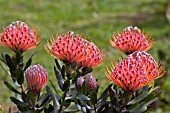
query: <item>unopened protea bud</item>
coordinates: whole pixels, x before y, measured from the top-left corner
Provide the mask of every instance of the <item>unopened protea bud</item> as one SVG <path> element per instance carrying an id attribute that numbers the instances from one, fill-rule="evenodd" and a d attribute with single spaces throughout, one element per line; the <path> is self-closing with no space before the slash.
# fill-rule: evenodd
<path id="1" fill-rule="evenodd" d="M 45 87 L 46 83 L 47 83 L 48 77 L 47 71 L 40 65 L 38 64 L 31 66 L 28 68 L 27 69 L 25 72 L 25 75 L 27 86 L 30 92 L 32 92 L 34 94 L 39 94 L 41 90 Z"/>
<path id="2" fill-rule="evenodd" d="M 97 86 L 97 84 L 95 79 L 91 73 L 87 75 L 86 74 L 85 85 L 88 91 L 95 91 L 95 90 Z"/>
<path id="3" fill-rule="evenodd" d="M 78 91 L 81 91 L 82 86 L 84 82 L 84 78 L 83 77 L 79 77 L 81 78 L 78 78 L 76 86 Z"/>

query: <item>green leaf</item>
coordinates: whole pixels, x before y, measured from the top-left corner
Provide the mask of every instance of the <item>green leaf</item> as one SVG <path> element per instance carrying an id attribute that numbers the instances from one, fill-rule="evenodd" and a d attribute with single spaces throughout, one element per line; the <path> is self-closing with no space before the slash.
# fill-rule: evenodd
<path id="1" fill-rule="evenodd" d="M 57 95 L 59 95 L 56 88 L 51 80 L 50 81 L 50 82 L 53 88 Z"/>
<path id="2" fill-rule="evenodd" d="M 74 71 L 78 70 L 77 69 L 77 63 L 73 63 L 71 66 L 71 69 Z"/>
<path id="3" fill-rule="evenodd" d="M 22 85 L 24 82 L 24 73 L 22 69 L 18 68 L 16 71 L 16 77 L 18 84 Z"/>
<path id="4" fill-rule="evenodd" d="M 60 110 L 60 105 L 58 100 L 57 99 L 54 95 L 50 88 L 47 86 L 46 87 L 47 94 L 48 92 L 51 97 L 52 97 L 53 103 L 54 108 L 55 112 L 58 112 L 59 108 Z"/>
<path id="5" fill-rule="evenodd" d="M 113 84 L 110 84 L 103 92 L 99 98 L 98 97 L 98 101 L 107 95 L 108 95 L 108 92 L 110 88 Z"/>
<path id="6" fill-rule="evenodd" d="M 82 71 L 83 71 L 83 75 L 85 75 L 92 72 L 93 71 L 92 68 L 88 69 L 87 68 L 83 68 Z"/>
<path id="7" fill-rule="evenodd" d="M 148 108 L 143 108 L 143 106 L 147 103 L 143 102 L 139 104 L 133 109 L 129 111 L 131 111 L 131 113 L 141 113 L 137 111 L 139 110 L 140 108 L 142 112 L 143 111 L 147 109 Z"/>
<path id="8" fill-rule="evenodd" d="M 93 91 L 94 92 L 90 92 L 90 96 L 91 102 L 93 105 L 97 103 L 97 93 Z"/>
<path id="9" fill-rule="evenodd" d="M 71 101 L 70 97 L 66 97 L 62 104 L 64 106 L 69 106 L 71 102 Z"/>
<path id="10" fill-rule="evenodd" d="M 12 91 L 18 94 L 22 94 L 20 92 L 16 90 L 13 86 L 6 81 L 4 81 L 4 84 Z"/>
<path id="11" fill-rule="evenodd" d="M 11 70 L 15 70 L 15 66 L 13 61 L 11 57 L 7 54 L 5 54 L 6 63 L 7 65 L 10 69 Z"/>
<path id="12" fill-rule="evenodd" d="M 67 81 L 64 81 L 63 87 L 63 91 L 67 91 L 69 89 L 70 85 L 70 80 L 65 80 Z"/>
<path id="13" fill-rule="evenodd" d="M 57 59 L 55 59 L 55 63 L 59 71 L 61 72 L 61 68 L 59 63 Z"/>
<path id="14" fill-rule="evenodd" d="M 30 66 L 32 62 L 32 58 L 36 52 L 36 51 L 32 53 L 28 58 L 26 64 L 25 62 L 25 66 L 23 70 L 24 71 Z"/>
<path id="15" fill-rule="evenodd" d="M 139 96 L 134 98 L 134 99 L 129 102 L 128 103 L 127 105 L 135 104 L 135 103 L 139 102 L 145 98 L 150 94 L 145 92 L 143 94 L 139 95 Z"/>
<path id="16" fill-rule="evenodd" d="M 61 70 L 61 74 L 63 78 L 64 79 L 66 75 L 66 67 L 67 66 L 63 65 Z"/>
<path id="17" fill-rule="evenodd" d="M 40 97 L 36 103 L 36 104 L 40 104 L 41 103 L 49 97 L 49 93 L 46 93 L 44 94 Z"/>
<path id="18" fill-rule="evenodd" d="M 50 103 L 49 107 L 44 109 L 44 113 L 58 113 L 54 111 L 54 108 Z"/>
<path id="19" fill-rule="evenodd" d="M 158 86 L 156 87 L 155 87 L 149 92 L 153 92 L 159 89 L 161 87 Z"/>
<path id="20" fill-rule="evenodd" d="M 13 97 L 10 97 L 11 101 L 15 103 L 16 105 L 21 107 L 24 108 L 28 107 L 29 106 L 25 103 Z"/>
<path id="21" fill-rule="evenodd" d="M 50 97 L 48 96 L 47 98 L 43 100 L 42 105 L 41 103 L 40 107 L 39 107 L 36 109 L 42 110 L 52 101 L 52 97 Z"/>
<path id="22" fill-rule="evenodd" d="M 76 105 L 72 105 L 68 107 L 63 111 L 66 112 L 74 112 L 78 111 L 78 107 Z"/>
<path id="23" fill-rule="evenodd" d="M 117 86 L 115 84 L 113 88 L 112 87 L 111 89 L 112 85 L 111 83 L 108 88 L 109 88 L 108 91 L 109 89 L 109 93 L 112 104 L 115 103 L 115 105 L 119 104 L 117 95 L 115 90 L 114 89 L 118 90 L 117 89 Z"/>
<path id="24" fill-rule="evenodd" d="M 24 69 L 23 68 L 24 71 L 30 66 L 32 62 L 32 58 L 30 58 L 26 63 Z"/>
<path id="25" fill-rule="evenodd" d="M 60 73 L 57 71 L 55 66 L 54 65 L 54 70 L 56 78 L 58 82 L 58 84 L 61 90 L 63 90 L 63 87 L 64 81 Z"/>
<path id="26" fill-rule="evenodd" d="M 73 98 L 76 98 L 80 100 L 81 101 L 89 101 L 90 99 L 90 98 L 80 93 L 73 91 L 70 90 L 69 92 L 71 96 L 72 95 Z"/>
<path id="27" fill-rule="evenodd" d="M 148 96 L 141 101 L 143 102 L 147 102 L 157 97 L 155 97 L 155 94 L 154 94 L 148 94 L 150 95 L 146 95 Z"/>
<path id="28" fill-rule="evenodd" d="M 135 103 L 128 106 L 131 106 L 127 108 L 129 109 L 130 110 L 134 109 L 138 104 L 139 106 L 139 103 Z"/>
<path id="29" fill-rule="evenodd" d="M 21 95 L 24 102 L 27 103 L 28 103 L 29 100 L 26 94 L 23 92 Z"/>
<path id="30" fill-rule="evenodd" d="M 156 87 L 149 93 L 144 93 L 140 95 L 136 98 L 129 102 L 128 105 L 132 104 L 131 105 L 130 108 L 132 112 L 137 112 L 141 113 L 147 110 L 147 108 L 151 103 L 155 101 L 158 96 L 163 92 L 161 90 L 159 93 L 155 94 L 155 91 L 160 87 Z M 138 104 L 139 103 L 141 104 Z"/>
<path id="31" fill-rule="evenodd" d="M 92 109 L 91 106 L 90 106 L 86 103 L 84 101 L 80 101 L 80 102 L 82 105 L 83 106 L 88 109 L 91 110 Z"/>
<path id="32" fill-rule="evenodd" d="M 1 54 L 1 59 L 0 60 L 6 64 L 7 66 L 5 55 L 2 51 Z"/>
<path id="33" fill-rule="evenodd" d="M 108 95 L 105 95 L 104 97 L 97 101 L 97 107 L 98 109 L 102 109 L 103 106 L 107 103 L 109 103 L 107 101 Z"/>
<path id="34" fill-rule="evenodd" d="M 148 106 L 156 100 L 157 99 L 152 99 L 154 100 L 150 100 L 150 101 L 146 103 L 147 102 L 143 102 L 138 105 L 132 110 L 129 110 L 133 113 L 141 113 L 147 110 Z"/>
<path id="35" fill-rule="evenodd" d="M 78 72 L 75 72 L 69 76 L 71 77 L 69 78 L 74 79 L 76 77 L 77 73 Z"/>
<path id="36" fill-rule="evenodd" d="M 22 106 L 17 106 L 18 110 L 22 113 L 31 112 L 31 110 L 29 110 L 29 107 L 25 108 L 21 107 Z"/>

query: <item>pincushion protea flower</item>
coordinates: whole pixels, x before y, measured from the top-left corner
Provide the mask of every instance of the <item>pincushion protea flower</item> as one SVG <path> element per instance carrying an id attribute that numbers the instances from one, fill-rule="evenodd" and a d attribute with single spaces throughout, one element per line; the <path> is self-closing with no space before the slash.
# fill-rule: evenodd
<path id="1" fill-rule="evenodd" d="M 40 65 L 38 64 L 31 66 L 28 68 L 27 69 L 25 72 L 25 76 L 28 89 L 34 94 L 39 94 L 41 90 L 45 87 L 48 79 L 48 74 L 46 70 Z"/>
<path id="2" fill-rule="evenodd" d="M 122 61 L 120 61 L 115 67 L 115 63 L 113 61 L 111 64 L 111 71 L 110 71 L 107 66 L 106 69 L 105 73 L 108 78 L 113 81 L 114 84 L 122 88 L 126 91 L 135 91 L 141 88 L 149 83 L 165 74 L 165 73 L 162 66 L 157 64 L 153 57 L 149 54 L 145 52 L 136 51 L 128 56 L 127 58 Z"/>
<path id="3" fill-rule="evenodd" d="M 54 39 L 51 39 L 51 44 L 49 43 L 47 43 L 46 48 L 47 52 L 51 54 L 55 57 L 63 61 L 67 62 L 72 63 L 76 62 L 79 66 L 90 68 L 92 68 L 99 65 L 103 59 L 100 51 L 96 45 L 92 42 L 90 42 L 84 39 L 77 35 L 74 38 L 73 36 L 73 32 L 69 32 L 68 35 L 68 36 L 65 34 L 61 36 L 58 36 L 57 34 L 57 39 L 55 42 Z"/>
<path id="4" fill-rule="evenodd" d="M 139 28 L 135 27 L 134 28 L 130 26 L 130 27 L 125 28 L 121 34 L 116 35 L 116 33 L 113 34 L 112 39 L 110 39 L 110 44 L 115 48 L 123 52 L 128 55 L 134 52 L 135 51 L 146 51 L 150 49 L 154 44 L 154 40 L 150 37 L 149 36 L 148 37 L 149 33 L 145 34 L 143 34 Z"/>
<path id="5" fill-rule="evenodd" d="M 38 43 L 39 43 L 41 39 L 42 38 L 37 36 L 39 36 L 37 32 L 34 30 L 32 31 L 28 26 L 28 25 L 23 22 L 19 21 L 15 21 L 17 22 L 13 22 L 1 33 L 0 44 L 16 52 L 19 51 L 23 52 L 30 49 L 35 48 Z"/>

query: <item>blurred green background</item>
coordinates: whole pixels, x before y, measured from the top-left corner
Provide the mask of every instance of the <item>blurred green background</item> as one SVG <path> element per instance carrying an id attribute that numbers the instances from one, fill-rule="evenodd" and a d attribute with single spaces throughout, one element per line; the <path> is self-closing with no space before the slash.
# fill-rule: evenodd
<path id="1" fill-rule="evenodd" d="M 170 111 L 170 79 L 168 70 L 168 66 L 170 63 L 170 51 L 169 53 L 170 43 L 169 39 L 170 37 L 170 19 L 168 20 L 170 13 L 170 1 L 166 0 L 0 0 L 0 32 L 2 32 L 4 27 L 8 26 L 11 22 L 19 20 L 24 22 L 31 27 L 35 26 L 39 29 L 42 36 L 41 46 L 37 48 L 24 53 L 26 59 L 28 55 L 35 51 L 37 52 L 33 58 L 33 63 L 39 63 L 45 67 L 49 74 L 49 78 L 57 87 L 55 77 L 53 72 L 54 58 L 47 54 L 43 47 L 48 39 L 53 36 L 55 37 L 56 33 L 62 34 L 70 31 L 74 31 L 74 34 L 79 34 L 83 33 L 83 37 L 88 37 L 102 50 L 104 50 L 104 54 L 107 56 L 101 66 L 95 68 L 93 73 L 95 77 L 99 80 L 99 85 L 101 85 L 101 92 L 110 82 L 104 74 L 105 67 L 110 64 L 110 62 L 113 58 L 117 60 L 117 58 L 124 54 L 115 49 L 110 45 L 109 40 L 114 32 L 122 32 L 123 29 L 128 26 L 136 26 L 141 29 L 144 29 L 144 33 L 149 32 L 155 39 L 156 43 L 149 53 L 158 61 L 162 60 L 167 70 L 167 75 L 157 80 L 156 84 L 160 86 L 164 91 L 159 100 L 158 105 L 155 112 L 166 112 Z M 9 80 L 10 77 L 6 75 L 2 68 L 0 68 L 0 104 L 2 104 L 6 107 L 8 107 L 12 104 L 9 99 L 10 95 L 10 92 L 3 83 L 4 80 Z M 5 48 L 0 45 L 0 51 L 12 54 L 12 52 Z M 50 85 L 50 82 L 47 83 Z"/>

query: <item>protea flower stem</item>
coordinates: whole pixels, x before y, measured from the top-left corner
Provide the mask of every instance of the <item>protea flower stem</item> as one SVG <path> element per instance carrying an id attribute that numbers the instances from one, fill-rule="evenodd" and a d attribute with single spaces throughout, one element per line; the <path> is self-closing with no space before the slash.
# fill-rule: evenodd
<path id="1" fill-rule="evenodd" d="M 32 112 L 35 113 L 35 104 L 37 99 L 37 95 L 33 95 L 32 100 Z"/>
<path id="2" fill-rule="evenodd" d="M 125 92 L 125 93 L 123 101 L 122 106 L 119 111 L 119 113 L 122 113 L 123 109 L 126 107 L 127 103 L 131 100 L 132 94 L 132 92 L 126 91 Z"/>
<path id="3" fill-rule="evenodd" d="M 15 52 L 15 63 L 16 63 L 16 68 L 21 68 L 22 69 L 23 68 L 23 64 L 22 63 L 23 62 L 22 52 Z M 25 89 L 23 84 L 21 84 L 21 92 L 24 92 L 25 91 Z M 19 60 L 17 60 L 18 59 L 17 56 L 19 57 Z M 19 54 L 17 55 L 17 54 Z"/>
<path id="4" fill-rule="evenodd" d="M 10 70 L 10 73 L 12 77 L 13 82 L 15 83 L 17 81 L 18 82 L 16 75 L 17 77 L 16 72 L 17 74 L 17 69 L 20 69 L 18 68 L 23 69 L 23 65 L 22 62 L 23 64 L 23 59 L 22 52 L 15 52 L 15 53 L 12 57 L 13 62 L 15 66 L 15 70 L 14 68 L 15 71 L 11 72 Z M 24 92 L 25 91 L 24 88 L 23 84 L 20 84 L 21 92 Z M 23 76 L 22 74 L 21 76 Z"/>
<path id="5" fill-rule="evenodd" d="M 23 83 L 21 86 L 21 91 L 24 92 L 25 90 Z"/>
<path id="6" fill-rule="evenodd" d="M 93 107 L 94 105 L 94 112 L 97 113 L 96 106 L 94 103 Z"/>
<path id="7" fill-rule="evenodd" d="M 58 113 L 61 113 L 62 111 L 63 105 L 66 97 L 67 91 L 68 90 L 66 90 L 63 95 L 62 98 L 62 102 L 59 110 Z"/>

